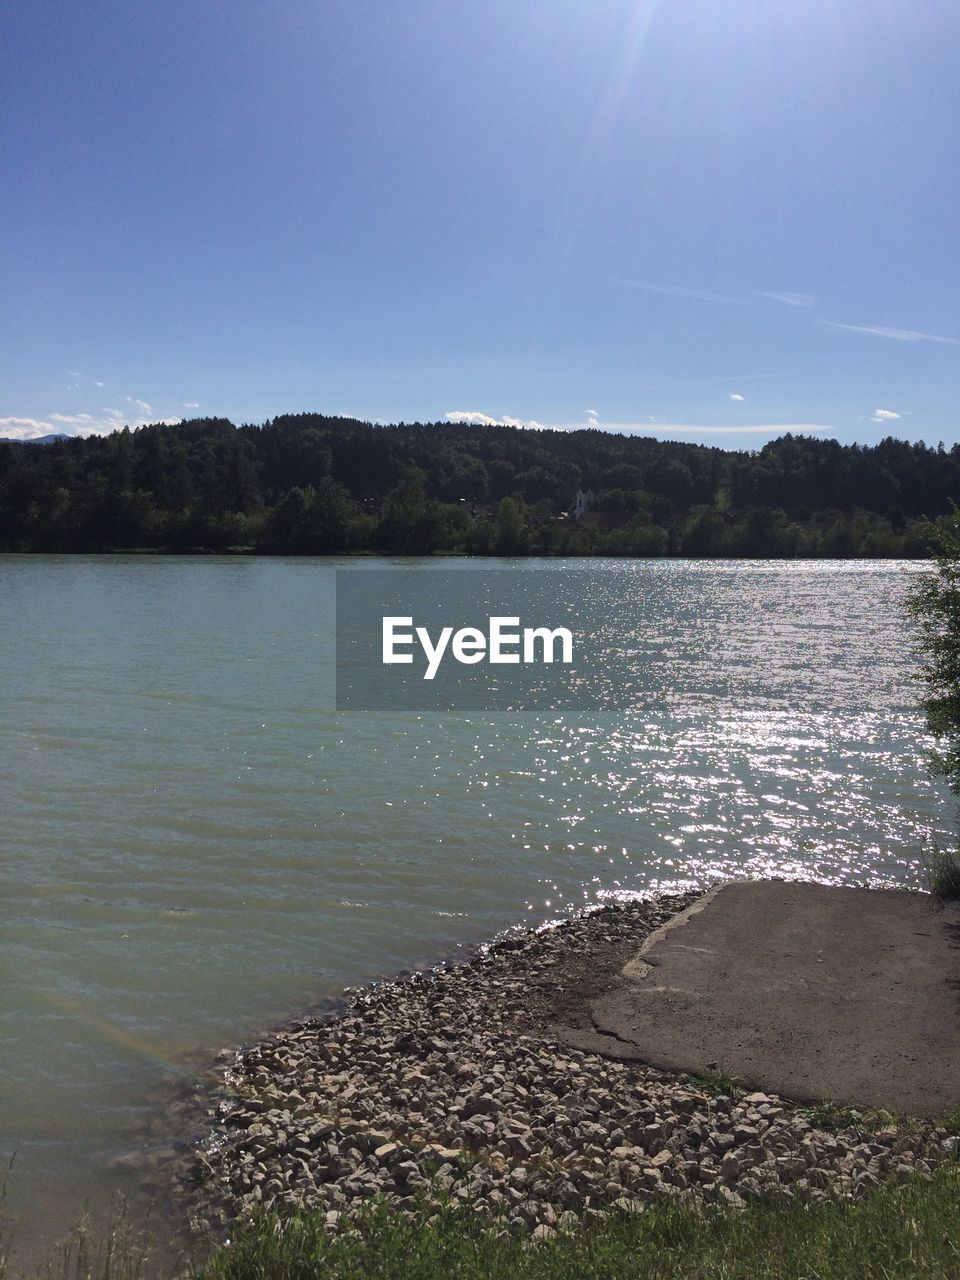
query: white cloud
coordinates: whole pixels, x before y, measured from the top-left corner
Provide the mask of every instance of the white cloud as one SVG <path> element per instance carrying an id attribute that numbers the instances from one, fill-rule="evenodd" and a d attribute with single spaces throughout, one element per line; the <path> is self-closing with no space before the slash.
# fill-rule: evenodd
<path id="1" fill-rule="evenodd" d="M 142 413 L 147 414 L 153 413 L 150 405 L 144 401 L 128 395 L 125 397 L 127 402 L 132 405 Z"/>
<path id="2" fill-rule="evenodd" d="M 131 431 L 135 431 L 142 426 L 174 426 L 183 421 L 182 417 L 152 417 L 129 417 L 121 422 L 113 418 L 108 421 L 100 420 L 86 430 L 78 430 L 76 435 L 109 435 L 111 431 L 123 430 L 124 426 L 128 426 Z"/>
<path id="3" fill-rule="evenodd" d="M 94 386 L 101 389 L 106 385 L 103 381 L 95 381 Z"/>
<path id="4" fill-rule="evenodd" d="M 447 421 L 479 425 L 499 425 L 499 420 L 479 411 L 459 411 L 446 412 L 445 417 Z"/>
<path id="5" fill-rule="evenodd" d="M 197 402 L 183 402 L 183 407 L 189 409 L 198 409 L 201 405 Z"/>
<path id="6" fill-rule="evenodd" d="M 744 395 L 737 393 L 730 393 L 729 398 L 733 401 L 744 401 Z"/>
<path id="7" fill-rule="evenodd" d="M 674 296 L 696 300 L 700 300 L 730 304 L 743 305 L 743 300 L 711 292 L 676 286 L 667 286 L 620 278 L 617 283 L 630 287 L 653 293 Z"/>
<path id="8" fill-rule="evenodd" d="M 157 418 L 141 416 L 132 419 L 117 409 L 105 409 L 101 411 L 107 417 L 97 417 L 88 413 L 67 414 L 58 412 L 51 413 L 46 419 L 40 419 L 12 416 L 0 418 L 0 437 L 18 440 L 28 440 L 51 434 L 60 434 L 79 437 L 108 434 L 128 425 L 132 429 L 155 424 L 174 425 L 182 421 L 180 417 Z"/>
<path id="9" fill-rule="evenodd" d="M 496 418 L 479 411 L 468 411 L 458 410 L 445 413 L 446 421 L 476 425 L 500 425 L 518 428 L 543 429 L 543 425 L 535 420 L 522 420 L 509 416 Z"/>
<path id="10" fill-rule="evenodd" d="M 71 414 L 51 413 L 48 419 L 38 419 L 11 417 L 0 418 L 0 435 L 19 440 L 27 440 L 51 434 L 60 434 L 70 436 L 84 436 L 96 434 L 104 434 L 116 428 L 116 423 L 96 419 L 89 414 Z"/>
<path id="11" fill-rule="evenodd" d="M 0 435 L 7 439 L 26 440 L 57 432 L 57 427 L 50 421 L 21 417 L 9 416 L 0 418 Z"/>
<path id="12" fill-rule="evenodd" d="M 796 308 L 808 308 L 814 306 L 816 302 L 815 296 L 807 294 L 791 292 L 772 292 L 759 292 L 757 296 L 780 302 L 788 306 Z"/>
<path id="13" fill-rule="evenodd" d="M 583 411 L 587 416 L 594 417 L 598 417 L 598 411 L 591 408 L 589 408 Z"/>
<path id="14" fill-rule="evenodd" d="M 871 420 L 880 423 L 899 419 L 901 417 L 900 413 L 888 409 L 877 408 L 872 416 Z"/>
<path id="15" fill-rule="evenodd" d="M 860 326 L 820 320 L 819 323 L 836 329 L 883 337 L 904 342 L 930 342 L 949 345 L 960 345 L 960 338 L 933 335 L 911 330 L 874 326 Z"/>

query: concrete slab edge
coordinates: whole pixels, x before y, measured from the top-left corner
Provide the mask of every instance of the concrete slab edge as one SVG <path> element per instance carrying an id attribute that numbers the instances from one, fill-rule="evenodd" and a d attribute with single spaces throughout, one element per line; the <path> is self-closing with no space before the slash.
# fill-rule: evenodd
<path id="1" fill-rule="evenodd" d="M 694 903 L 653 931 L 644 941 L 637 955 L 627 962 L 621 970 L 622 976 L 628 981 L 639 982 L 648 976 L 655 966 L 643 958 L 647 952 L 673 930 L 686 924 L 697 914 L 703 910 L 725 889 L 735 884 L 744 882 L 731 879 L 716 885 Z"/>

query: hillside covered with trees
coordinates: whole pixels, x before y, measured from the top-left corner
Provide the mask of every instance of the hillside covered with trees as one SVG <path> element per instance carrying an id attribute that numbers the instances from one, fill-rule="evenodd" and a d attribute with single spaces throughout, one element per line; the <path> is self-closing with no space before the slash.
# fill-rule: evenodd
<path id="1" fill-rule="evenodd" d="M 960 445 L 947 451 L 887 438 L 869 447 L 787 435 L 751 453 L 588 430 L 564 431 L 442 423 L 381 425 L 301 413 L 238 428 L 225 419 L 204 419 L 39 444 L 0 443 L 0 551 L 247 550 L 283 554 L 321 554 L 346 552 L 771 557 L 926 556 L 931 544 L 931 522 L 942 522 L 960 499 Z M 577 524 L 568 516 L 579 488 L 593 490 L 590 514 Z"/>

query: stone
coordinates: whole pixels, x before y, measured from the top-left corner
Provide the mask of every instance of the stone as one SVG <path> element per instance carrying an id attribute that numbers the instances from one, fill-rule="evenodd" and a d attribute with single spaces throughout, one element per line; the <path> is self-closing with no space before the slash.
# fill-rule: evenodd
<path id="1" fill-rule="evenodd" d="M 837 1135 L 814 1129 L 803 1114 L 765 1093 L 709 1098 L 687 1080 L 569 1048 L 557 1053 L 529 1020 L 531 991 L 557 980 L 556 965 L 574 962 L 598 940 L 598 917 L 587 915 L 504 952 L 481 956 L 476 962 L 354 992 L 341 1019 L 299 1026 L 223 1060 L 223 1091 L 212 1100 L 199 1090 L 176 1124 L 185 1125 L 205 1107 L 204 1124 L 195 1123 L 197 1156 L 163 1155 L 180 1166 L 177 1184 L 193 1219 L 224 1225 L 259 1206 L 318 1208 L 331 1230 L 341 1230 L 374 1194 L 383 1193 L 404 1216 L 416 1213 L 422 1197 L 428 1219 L 447 1195 L 464 1204 L 508 1215 L 514 1229 L 568 1231 L 608 1210 L 633 1213 L 662 1198 L 722 1202 L 737 1207 L 773 1187 L 779 1195 L 858 1196 L 880 1179 L 925 1176 L 959 1144 L 942 1129 L 925 1125 L 905 1131 L 890 1123 L 875 1136 L 847 1130 Z M 606 912 L 606 932 L 632 946 L 671 911 L 644 902 Z"/>

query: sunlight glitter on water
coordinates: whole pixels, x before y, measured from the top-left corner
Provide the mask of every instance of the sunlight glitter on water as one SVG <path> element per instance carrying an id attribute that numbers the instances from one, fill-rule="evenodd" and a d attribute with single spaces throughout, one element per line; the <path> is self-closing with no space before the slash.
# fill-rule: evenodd
<path id="1" fill-rule="evenodd" d="M 621 657 L 605 674 L 620 710 L 563 714 L 334 714 L 330 694 L 333 565 L 312 562 L 0 556 L 0 598 L 5 644 L 0 657 L 0 783 L 5 797 L 1 926 L 8 966 L 0 980 L 0 1135 L 20 1148 L 15 1194 L 29 1202 L 68 1200 L 78 1185 L 100 1192 L 114 1185 L 108 1161 L 125 1149 L 160 1083 L 189 1049 L 228 1043 L 356 983 L 464 951 L 520 919 L 533 923 L 657 888 L 706 884 L 731 876 L 776 874 L 838 883 L 921 884 L 923 845 L 953 833 L 951 804 L 928 774 L 900 598 L 916 566 L 875 563 L 576 562 L 597 573 L 596 624 L 612 633 Z M 624 598 L 635 600 L 636 616 L 603 614 Z"/>

